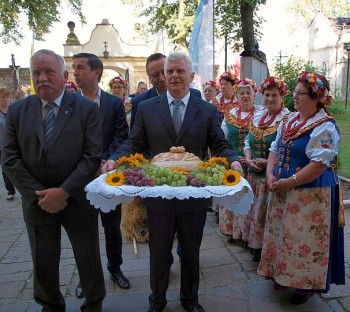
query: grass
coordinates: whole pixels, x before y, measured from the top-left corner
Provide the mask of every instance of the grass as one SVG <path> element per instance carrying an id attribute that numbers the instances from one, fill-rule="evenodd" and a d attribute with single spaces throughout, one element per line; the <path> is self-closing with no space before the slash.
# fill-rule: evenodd
<path id="1" fill-rule="evenodd" d="M 335 119 L 341 133 L 341 138 L 339 150 L 339 169 L 338 174 L 343 177 L 350 178 L 350 107 L 341 111 L 331 112 L 331 114 Z"/>

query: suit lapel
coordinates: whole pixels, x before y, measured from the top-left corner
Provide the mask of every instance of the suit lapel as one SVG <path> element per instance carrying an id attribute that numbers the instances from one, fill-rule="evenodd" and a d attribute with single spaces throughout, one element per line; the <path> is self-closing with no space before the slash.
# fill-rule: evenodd
<path id="1" fill-rule="evenodd" d="M 31 107 L 29 116 L 31 116 L 34 129 L 42 145 L 44 146 L 46 145 L 44 135 L 43 119 L 42 110 L 42 104 L 40 99 L 38 96 L 34 96 L 30 98 L 29 102 Z"/>
<path id="2" fill-rule="evenodd" d="M 99 116 L 101 125 L 102 125 L 105 118 L 106 113 L 107 109 L 107 94 L 103 91 L 101 89 L 101 95 L 99 111 Z"/>
<path id="3" fill-rule="evenodd" d="M 174 140 L 176 140 L 176 134 L 171 115 L 167 98 L 166 93 L 164 93 L 164 94 L 158 97 L 157 100 L 156 107 L 165 125 L 165 126 L 171 134 Z"/>
<path id="4" fill-rule="evenodd" d="M 199 104 L 200 106 L 199 99 L 196 97 L 191 95 L 188 103 L 185 115 L 183 121 L 177 140 L 180 140 L 181 138 L 185 133 L 188 128 L 189 127 L 190 127 L 192 121 L 195 117 L 199 109 Z"/>

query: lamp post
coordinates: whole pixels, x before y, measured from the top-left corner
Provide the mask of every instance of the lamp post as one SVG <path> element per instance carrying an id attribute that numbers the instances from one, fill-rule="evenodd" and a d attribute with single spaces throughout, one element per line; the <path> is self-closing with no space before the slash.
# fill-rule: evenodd
<path id="1" fill-rule="evenodd" d="M 103 53 L 105 59 L 108 59 L 109 55 L 109 52 L 107 50 L 107 46 L 108 48 L 107 44 L 106 40 L 104 43 L 103 41 L 105 50 Z"/>
<path id="2" fill-rule="evenodd" d="M 350 59 L 349 61 L 350 55 L 350 43 L 348 43 L 346 44 L 347 56 L 347 71 L 346 86 L 345 103 L 345 108 L 347 108 L 348 98 L 349 79 L 349 67 Z"/>

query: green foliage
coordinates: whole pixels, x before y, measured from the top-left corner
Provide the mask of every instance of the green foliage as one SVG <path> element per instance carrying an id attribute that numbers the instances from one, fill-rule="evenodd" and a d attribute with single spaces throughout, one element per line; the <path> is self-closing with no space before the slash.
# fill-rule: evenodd
<path id="1" fill-rule="evenodd" d="M 0 35 L 4 44 L 12 41 L 19 44 L 23 38 L 23 27 L 21 27 L 22 23 L 24 22 L 29 29 L 33 31 L 35 40 L 42 40 L 44 35 L 50 32 L 50 28 L 54 22 L 60 21 L 60 13 L 59 11 L 62 6 L 60 0 L 48 0 L 44 1 L 38 0 L 0 0 Z M 82 23 L 85 23 L 85 18 L 82 13 L 82 0 L 66 0 L 65 2 L 73 12 L 78 15 Z M 20 20 L 22 19 L 24 14 L 27 17 L 27 21 Z"/>
<path id="2" fill-rule="evenodd" d="M 288 10 L 294 15 L 291 26 L 291 32 L 293 32 L 296 28 L 301 27 L 308 27 L 314 19 L 316 14 L 320 12 L 326 16 L 340 16 L 344 17 L 349 16 L 350 6 L 349 1 L 339 0 L 295 0 L 290 3 Z"/>
<path id="3" fill-rule="evenodd" d="M 217 0 L 215 7 L 215 21 L 218 36 L 224 38 L 226 36 L 228 45 L 232 47 L 236 50 L 240 50 L 244 46 L 244 51 L 251 51 L 255 41 L 257 42 L 261 37 L 261 33 L 259 30 L 264 20 L 263 18 L 258 16 L 259 5 L 266 4 L 266 0 Z M 242 11 L 247 12 L 250 17 L 248 18 L 242 18 Z"/>
<path id="4" fill-rule="evenodd" d="M 141 16 L 151 17 L 145 27 L 147 31 L 153 34 L 157 33 L 160 30 L 164 30 L 173 43 L 188 48 L 189 44 L 189 38 L 194 22 L 195 15 L 198 5 L 198 1 L 188 0 L 173 1 L 170 3 L 165 0 L 150 0 L 150 6 L 141 13 Z"/>
<path id="5" fill-rule="evenodd" d="M 288 58 L 287 63 L 278 63 L 273 66 L 274 75 L 282 79 L 287 83 L 289 91 L 288 95 L 285 98 L 285 105 L 289 110 L 294 111 L 293 91 L 294 91 L 297 83 L 297 79 L 299 75 L 303 70 L 307 70 L 324 74 L 321 70 L 314 66 L 311 61 L 306 61 L 302 59 L 297 57 L 292 56 Z"/>

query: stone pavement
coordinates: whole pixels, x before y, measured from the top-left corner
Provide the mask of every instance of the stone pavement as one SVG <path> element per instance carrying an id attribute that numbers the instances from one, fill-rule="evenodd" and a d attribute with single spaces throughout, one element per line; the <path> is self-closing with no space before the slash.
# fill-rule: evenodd
<path id="1" fill-rule="evenodd" d="M 201 261 L 200 302 L 207 312 L 224 312 L 228 311 L 247 312 L 288 312 L 297 311 L 304 312 L 308 311 L 317 312 L 350 312 L 350 240 L 346 239 L 346 262 L 347 286 L 333 286 L 330 293 L 322 297 L 314 296 L 306 303 L 300 306 L 291 306 L 288 302 L 292 290 L 280 291 L 274 291 L 271 283 L 259 276 L 256 272 L 257 264 L 251 261 L 251 255 L 239 245 L 227 243 L 226 238 L 219 234 L 214 213 L 208 213 L 207 221 L 201 251 Z M 32 282 L 32 265 L 29 245 L 22 215 L 19 195 L 17 193 L 14 202 L 6 202 L 6 193 L 0 178 L 0 308 L 0 312 L 40 312 L 40 307 L 33 301 Z M 122 266 L 123 271 L 130 280 L 131 284 L 131 290 L 122 290 L 111 281 L 106 266 L 106 260 L 103 231 L 100 226 L 100 236 L 102 259 L 104 269 L 107 293 L 103 306 L 103 312 L 136 312 L 147 311 L 149 290 L 149 253 L 147 244 L 138 244 L 138 254 L 134 253 L 133 243 L 126 240 L 123 249 L 124 262 Z M 61 290 L 66 298 L 68 312 L 80 311 L 80 306 L 84 300 L 75 298 L 74 292 L 78 279 L 75 263 L 70 244 L 65 233 L 63 233 L 61 263 L 60 271 L 61 275 Z M 179 312 L 184 311 L 179 303 L 180 265 L 176 260 L 171 269 L 169 289 L 167 294 L 168 304 L 164 312 Z M 350 236 L 350 209 L 346 209 L 347 219 L 346 238 Z"/>

